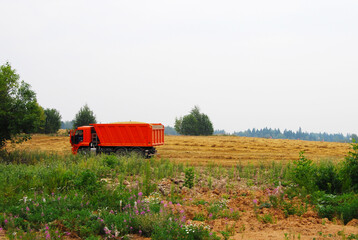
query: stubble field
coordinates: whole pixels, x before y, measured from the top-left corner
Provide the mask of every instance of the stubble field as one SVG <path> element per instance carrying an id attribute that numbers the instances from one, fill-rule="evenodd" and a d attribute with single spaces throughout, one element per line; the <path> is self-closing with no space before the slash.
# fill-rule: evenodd
<path id="1" fill-rule="evenodd" d="M 255 165 L 269 163 L 273 161 L 278 161 L 284 163 L 298 159 L 300 151 L 304 151 L 306 157 L 315 161 L 320 160 L 332 160 L 335 162 L 343 160 L 350 148 L 350 143 L 322 142 L 295 140 L 269 139 L 229 136 L 165 136 L 165 145 L 157 147 L 159 156 L 177 162 L 188 163 L 192 165 L 204 165 L 213 163 L 225 166 L 233 166 L 239 164 L 245 165 L 249 163 Z M 16 146 L 17 149 L 23 149 L 45 151 L 53 151 L 59 153 L 71 153 L 71 147 L 68 136 L 34 135 L 31 140 Z M 8 149 L 14 149 L 14 147 L 8 146 Z"/>

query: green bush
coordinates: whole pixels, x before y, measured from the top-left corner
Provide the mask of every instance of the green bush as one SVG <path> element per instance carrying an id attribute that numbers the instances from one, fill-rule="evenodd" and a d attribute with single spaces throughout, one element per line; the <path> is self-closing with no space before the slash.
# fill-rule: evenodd
<path id="1" fill-rule="evenodd" d="M 343 190 L 346 192 L 353 191 L 358 192 L 358 144 L 355 140 L 352 144 L 352 149 L 353 150 L 349 151 L 348 156 L 346 156 L 341 172 L 341 176 L 343 180 Z"/>
<path id="2" fill-rule="evenodd" d="M 188 167 L 190 168 L 185 169 L 185 179 L 184 186 L 189 187 L 187 188 L 192 188 L 194 185 L 194 168 L 192 167 Z"/>
<path id="3" fill-rule="evenodd" d="M 304 154 L 303 150 L 299 155 L 299 159 L 298 161 L 294 161 L 294 166 L 292 170 L 292 175 L 293 181 L 299 185 L 299 186 L 304 187 L 310 192 L 316 191 L 317 187 L 314 181 L 314 175 L 315 169 L 312 160 L 307 159 L 304 155 Z"/>
<path id="4" fill-rule="evenodd" d="M 331 194 L 338 194 L 342 192 L 342 182 L 339 176 L 339 173 L 335 165 L 331 162 L 321 162 L 316 168 L 316 170 L 314 176 L 314 182 L 319 190 Z"/>
<path id="5" fill-rule="evenodd" d="M 88 169 L 86 169 L 86 170 L 80 173 L 80 175 L 75 182 L 75 185 L 78 189 L 87 191 L 90 193 L 92 193 L 97 190 L 97 189 L 100 185 L 96 175 L 94 172 Z"/>
<path id="6" fill-rule="evenodd" d="M 332 220 L 334 218 L 338 218 L 343 220 L 345 224 L 351 220 L 358 217 L 358 195 L 351 193 L 340 195 L 324 194 L 320 193 L 317 197 L 317 204 L 319 216 L 323 218 L 328 218 Z"/>

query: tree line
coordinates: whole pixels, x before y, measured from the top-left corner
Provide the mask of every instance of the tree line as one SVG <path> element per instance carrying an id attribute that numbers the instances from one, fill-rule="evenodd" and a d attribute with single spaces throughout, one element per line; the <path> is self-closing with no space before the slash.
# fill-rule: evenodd
<path id="1" fill-rule="evenodd" d="M 323 133 L 303 132 L 300 127 L 298 131 L 286 130 L 282 131 L 279 129 L 266 128 L 260 129 L 249 129 L 244 131 L 234 132 L 232 135 L 238 136 L 249 137 L 270 138 L 275 139 L 296 139 L 312 141 L 317 141 L 340 142 L 349 142 L 353 139 L 358 139 L 356 134 L 350 134 L 344 135 L 341 133 L 331 134 L 327 133 Z M 223 130 L 216 130 L 213 134 L 222 135 L 230 135 Z"/>
<path id="2" fill-rule="evenodd" d="M 18 143 L 25 141 L 31 138 L 31 134 L 36 133 L 56 133 L 62 125 L 60 113 L 56 109 L 50 108 L 42 108 L 37 101 L 36 94 L 28 83 L 20 81 L 20 77 L 7 61 L 7 63 L 0 66 L 0 149 L 5 146 L 7 141 Z M 96 119 L 93 113 L 86 104 L 76 115 L 71 127 L 73 128 L 90 123 L 96 123 Z"/>

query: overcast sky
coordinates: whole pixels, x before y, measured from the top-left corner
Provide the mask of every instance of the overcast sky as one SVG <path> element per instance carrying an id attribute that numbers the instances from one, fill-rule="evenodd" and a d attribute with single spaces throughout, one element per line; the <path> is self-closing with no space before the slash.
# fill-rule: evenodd
<path id="1" fill-rule="evenodd" d="M 357 102 L 358 76 L 358 0 L 320 0 L 280 1 L 254 0 L 250 1 L 170 0 L 155 1 L 115 0 L 110 1 L 72 0 L 0 0 L 0 65 L 9 62 L 23 80 L 31 85 L 41 106 L 59 110 L 63 121 L 72 120 L 81 107 L 87 103 L 94 112 L 99 122 L 135 121 L 160 122 L 173 127 L 175 118 L 188 114 L 195 104 L 210 117 L 215 129 L 224 129 L 229 132 L 266 127 L 295 130 L 301 127 L 304 132 L 358 133 L 358 106 Z"/>

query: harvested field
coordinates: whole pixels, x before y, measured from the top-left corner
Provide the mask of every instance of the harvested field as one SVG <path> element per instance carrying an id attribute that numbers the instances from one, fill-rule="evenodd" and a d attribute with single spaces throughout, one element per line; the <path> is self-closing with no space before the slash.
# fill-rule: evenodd
<path id="1" fill-rule="evenodd" d="M 300 151 L 304 151 L 307 158 L 314 160 L 320 160 L 327 159 L 335 161 L 341 161 L 350 149 L 350 144 L 346 143 L 326 142 L 319 142 L 296 140 L 268 139 L 231 136 L 200 136 L 196 137 L 192 136 L 166 136 L 165 141 L 165 145 L 157 148 L 162 157 L 181 162 L 188 162 L 192 164 L 199 165 L 211 163 L 216 163 L 224 165 L 235 165 L 239 163 L 244 164 L 251 163 L 255 165 L 261 163 L 276 161 L 285 162 L 298 159 Z"/>
<path id="2" fill-rule="evenodd" d="M 305 156 L 310 159 L 315 160 L 322 160 L 327 159 L 335 161 L 341 161 L 350 149 L 350 144 L 346 143 L 326 142 L 319 142 L 296 140 L 269 139 L 228 136 L 165 136 L 165 145 L 157 147 L 160 157 L 165 158 L 179 162 L 189 163 L 195 165 L 203 165 L 213 163 L 229 166 L 240 164 L 245 165 L 249 163 L 256 165 L 262 163 L 275 161 L 286 162 L 298 159 L 300 151 L 305 151 Z M 7 146 L 8 149 L 23 149 L 45 151 L 52 151 L 60 153 L 71 153 L 71 147 L 68 136 L 34 135 L 31 140 L 13 147 Z"/>

